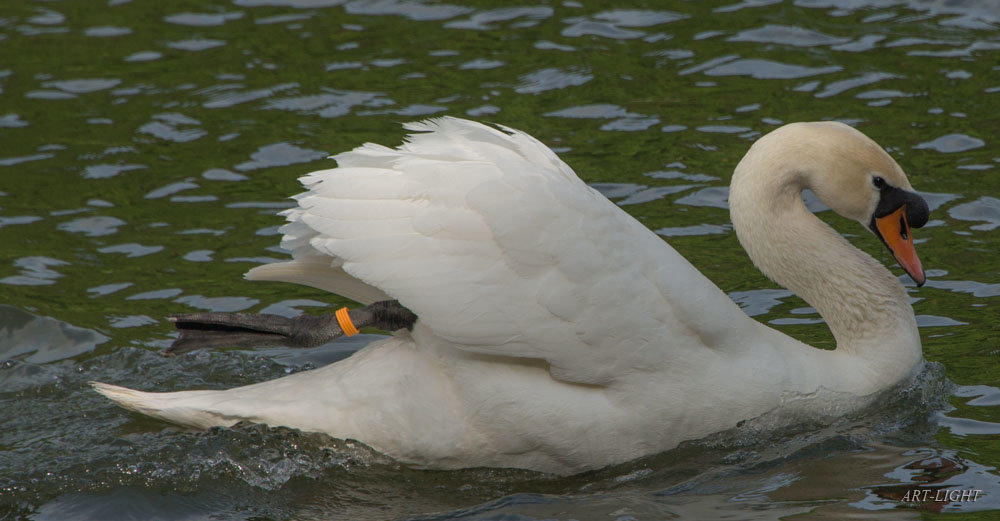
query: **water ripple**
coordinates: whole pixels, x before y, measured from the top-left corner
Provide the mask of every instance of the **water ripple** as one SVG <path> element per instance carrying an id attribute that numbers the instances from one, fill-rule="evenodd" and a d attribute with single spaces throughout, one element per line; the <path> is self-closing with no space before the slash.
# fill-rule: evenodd
<path id="1" fill-rule="evenodd" d="M 96 26 L 85 29 L 84 33 L 86 36 L 97 37 L 114 37 L 128 35 L 132 33 L 132 29 L 127 27 L 107 26 Z"/>
<path id="2" fill-rule="evenodd" d="M 944 58 L 965 57 L 969 57 L 973 56 L 979 51 L 991 51 L 1000 50 L 1000 43 L 994 42 L 976 42 L 961 49 L 938 51 L 934 51 L 916 50 L 908 52 L 907 55 L 912 56 L 920 56 Z"/>
<path id="3" fill-rule="evenodd" d="M 42 217 L 36 216 L 0 216 L 0 229 L 5 226 L 29 224 L 35 222 L 42 220 Z"/>
<path id="4" fill-rule="evenodd" d="M 492 69 L 501 67 L 506 63 L 499 60 L 493 60 L 479 58 L 458 65 L 460 70 L 477 70 Z"/>
<path id="5" fill-rule="evenodd" d="M 546 68 L 520 77 L 520 85 L 515 88 L 515 92 L 523 94 L 536 94 L 550 90 L 582 85 L 592 80 L 594 76 L 587 71 L 577 69 L 565 70 L 554 68 Z"/>
<path id="6" fill-rule="evenodd" d="M 291 144 L 282 142 L 260 147 L 257 151 L 251 154 L 251 161 L 244 162 L 235 166 L 235 170 L 244 171 L 309 162 L 329 156 L 328 152 L 304 148 Z"/>
<path id="7" fill-rule="evenodd" d="M 635 30 L 625 29 L 615 26 L 614 24 L 592 20 L 579 20 L 563 30 L 561 34 L 566 37 L 577 37 L 590 35 L 616 39 L 632 39 L 644 36 L 646 32 Z"/>
<path id="8" fill-rule="evenodd" d="M 1000 227 L 1000 199 L 987 196 L 983 196 L 975 201 L 952 207 L 948 212 L 950 216 L 956 219 L 968 221 L 983 221 L 985 224 L 974 225 L 969 229 L 980 231 L 990 231 Z"/>
<path id="9" fill-rule="evenodd" d="M 244 15 L 244 12 L 204 13 L 197 13 L 185 12 L 164 17 L 164 21 L 174 24 L 181 25 L 202 27 L 203 26 L 217 26 L 222 25 L 229 21 L 241 19 Z"/>
<path id="10" fill-rule="evenodd" d="M 628 112 L 626 109 L 617 105 L 609 104 L 589 104 L 591 105 L 577 106 L 546 113 L 543 115 L 549 117 L 580 118 L 602 118 L 639 117 L 641 115 Z"/>
<path id="11" fill-rule="evenodd" d="M 379 93 L 355 91 L 331 91 L 321 94 L 284 98 L 278 98 L 270 100 L 264 105 L 266 109 L 286 110 L 317 115 L 326 118 L 332 118 L 349 114 L 354 107 L 378 108 L 393 104 L 392 100 Z"/>
<path id="12" fill-rule="evenodd" d="M 191 51 L 201 51 L 223 46 L 228 42 L 222 40 L 198 38 L 194 38 L 169 42 L 167 42 L 167 46 L 173 49 Z"/>
<path id="13" fill-rule="evenodd" d="M 272 7 L 289 7 L 299 9 L 314 9 L 338 6 L 343 4 L 348 0 L 232 0 L 235 5 L 246 7 L 259 7 L 263 6 Z"/>
<path id="14" fill-rule="evenodd" d="M 81 218 L 72 221 L 61 223 L 56 227 L 61 230 L 72 233 L 78 233 L 93 237 L 111 235 L 118 232 L 118 228 L 128 223 L 115 217 L 107 216 L 96 216 Z"/>
<path id="15" fill-rule="evenodd" d="M 682 179 L 695 182 L 700 182 L 719 181 L 718 177 L 702 174 L 695 174 L 683 172 L 676 170 L 669 170 L 667 171 L 655 171 L 646 173 L 643 175 L 650 177 L 662 179 Z"/>
<path id="16" fill-rule="evenodd" d="M 211 262 L 214 260 L 212 256 L 215 252 L 211 250 L 195 250 L 185 254 L 182 258 L 187 261 L 192 262 Z"/>
<path id="17" fill-rule="evenodd" d="M 758 289 L 760 290 L 737 291 L 728 293 L 731 299 L 737 303 L 748 316 L 755 316 L 767 314 L 775 307 L 784 303 L 783 299 L 793 296 L 794 294 L 790 291 L 782 289 Z"/>
<path id="18" fill-rule="evenodd" d="M 445 20 L 471 12 L 472 8 L 461 6 L 440 3 L 434 4 L 426 4 L 417 0 L 378 0 L 374 1 L 362 0 L 354 0 L 345 3 L 345 11 L 351 14 L 368 15 L 392 15 L 401 16 L 412 20 L 419 21 Z"/>
<path id="19" fill-rule="evenodd" d="M 730 224 L 717 225 L 711 224 L 699 224 L 699 225 L 676 227 L 665 227 L 654 230 L 655 233 L 667 237 L 693 236 L 727 234 L 732 229 Z"/>
<path id="20" fill-rule="evenodd" d="M 695 206 L 704 206 L 718 208 L 728 210 L 728 204 L 729 186 L 715 186 L 703 189 L 683 197 L 675 201 L 676 204 Z"/>
<path id="21" fill-rule="evenodd" d="M 718 13 L 727 13 L 749 8 L 753 8 L 766 6 L 779 3 L 783 0 L 743 0 L 737 3 L 719 7 L 713 9 L 713 12 Z"/>
<path id="22" fill-rule="evenodd" d="M 746 30 L 728 38 L 727 41 L 740 42 L 771 43 L 800 47 L 829 46 L 848 43 L 848 38 L 830 36 L 819 32 L 808 30 L 800 27 L 768 24 L 761 28 Z"/>
<path id="23" fill-rule="evenodd" d="M 480 30 L 491 30 L 500 28 L 495 22 L 504 22 L 514 20 L 518 18 L 528 18 L 514 25 L 519 28 L 534 26 L 539 21 L 551 17 L 554 11 L 551 7 L 543 6 L 535 7 L 510 7 L 478 12 L 463 20 L 454 20 L 443 25 L 448 28 Z"/>
<path id="24" fill-rule="evenodd" d="M 854 41 L 838 45 L 831 47 L 833 50 L 858 53 L 868 51 L 874 49 L 877 44 L 887 37 L 883 35 L 865 35 Z"/>
<path id="25" fill-rule="evenodd" d="M 142 125 L 138 130 L 139 133 L 149 134 L 161 139 L 178 143 L 183 143 L 196 140 L 208 134 L 204 130 L 195 128 L 181 129 L 176 127 L 183 125 L 200 125 L 199 121 L 187 117 L 181 114 L 173 113 L 167 113 L 165 114 L 157 114 L 153 116 L 154 121 Z"/>
<path id="26" fill-rule="evenodd" d="M 227 91 L 211 96 L 202 106 L 215 109 L 220 108 L 228 108 L 240 104 L 264 98 L 268 98 L 279 92 L 296 88 L 300 85 L 296 82 L 290 82 L 276 85 L 272 87 L 239 92 Z M 236 89 L 241 86 L 232 85 L 227 87 L 231 89 Z"/>
<path id="27" fill-rule="evenodd" d="M 139 257 L 149 255 L 164 250 L 164 246 L 159 245 L 151 246 L 147 246 L 136 243 L 120 244 L 98 248 L 97 252 L 104 253 L 122 253 L 131 258 Z"/>
<path id="28" fill-rule="evenodd" d="M 20 115 L 15 113 L 10 113 L 0 117 L 0 128 L 16 128 L 28 126 L 29 124 L 28 122 L 20 119 Z"/>
<path id="29" fill-rule="evenodd" d="M 50 285 L 55 283 L 57 279 L 64 275 L 50 268 L 52 266 L 65 266 L 70 264 L 62 260 L 43 256 L 30 256 L 19 258 L 13 261 L 13 266 L 19 269 L 19 274 L 5 277 L 0 280 L 0 284 L 27 286 Z"/>
<path id="30" fill-rule="evenodd" d="M 623 206 L 637 204 L 641 204 L 653 201 L 659 200 L 668 195 L 679 193 L 690 189 L 699 185 L 673 185 L 669 186 L 661 186 L 643 189 L 631 194 L 623 200 L 618 202 L 618 205 Z"/>
<path id="31" fill-rule="evenodd" d="M 826 74 L 841 71 L 843 67 L 835 65 L 816 67 L 789 64 L 763 59 L 741 59 L 710 68 L 703 73 L 709 76 L 748 76 L 758 79 L 793 79 Z"/>
<path id="32" fill-rule="evenodd" d="M 577 50 L 577 48 L 569 45 L 559 44 L 550 41 L 544 40 L 534 42 L 536 43 L 532 46 L 536 49 L 541 50 L 556 50 L 566 52 L 572 52 Z"/>
<path id="33" fill-rule="evenodd" d="M 188 306 L 213 312 L 233 312 L 242 311 L 251 307 L 259 303 L 259 300 L 245 297 L 215 297 L 211 298 L 200 295 L 188 295 L 174 299 L 174 302 L 184 304 Z"/>
<path id="34" fill-rule="evenodd" d="M 23 163 L 53 158 L 55 154 L 47 153 L 42 153 L 40 154 L 36 154 L 24 156 L 0 158 L 0 166 L 11 166 Z"/>
<path id="35" fill-rule="evenodd" d="M 312 18 L 317 13 L 313 12 L 309 12 L 305 13 L 297 13 L 277 15 L 257 18 L 253 22 L 258 25 L 264 25 L 303 21 Z"/>
<path id="36" fill-rule="evenodd" d="M 1000 388 L 986 385 L 974 385 L 970 386 L 958 386 L 953 393 L 954 396 L 963 397 L 963 398 L 974 397 L 973 399 L 966 402 L 967 405 L 989 407 L 1000 406 Z"/>
<path id="37" fill-rule="evenodd" d="M 152 199 L 161 198 L 185 190 L 194 189 L 200 187 L 196 184 L 192 182 L 190 177 L 187 180 L 170 184 L 153 190 L 147 193 L 144 197 L 146 199 Z"/>
<path id="38" fill-rule="evenodd" d="M 0 359 L 19 359 L 30 364 L 42 364 L 73 357 L 91 351 L 98 345 L 108 341 L 108 337 L 89 329 L 78 327 L 50 317 L 39 316 L 11 306 L 0 304 Z M 6 388 L 11 383 L 5 378 L 3 381 Z"/>
<path id="39" fill-rule="evenodd" d="M 217 181 L 240 181 L 248 179 L 248 177 L 242 174 L 235 173 L 225 169 L 217 168 L 213 168 L 202 173 L 202 177 L 208 180 Z"/>
<path id="40" fill-rule="evenodd" d="M 146 165 L 134 164 L 98 164 L 85 167 L 81 177 L 88 179 L 101 179 L 113 177 L 123 172 L 148 168 Z"/>
<path id="41" fill-rule="evenodd" d="M 116 283 L 104 284 L 86 289 L 87 293 L 92 293 L 91 297 L 103 296 L 108 295 L 129 287 L 133 286 L 133 283 L 129 282 L 122 283 Z"/>
<path id="42" fill-rule="evenodd" d="M 918 144 L 912 148 L 917 149 L 928 149 L 943 153 L 953 153 L 966 151 L 985 146 L 984 140 L 959 133 L 953 133 L 942 136 L 930 141 Z"/>
<path id="43" fill-rule="evenodd" d="M 867 73 L 858 77 L 832 82 L 826 85 L 824 89 L 814 96 L 818 98 L 824 98 L 836 95 L 858 87 L 872 84 L 884 80 L 897 78 L 898 76 L 892 74 L 877 72 Z"/>
<path id="44" fill-rule="evenodd" d="M 105 90 L 115 87 L 121 83 L 121 79 L 105 78 L 91 78 L 89 79 L 77 79 L 69 80 L 49 81 L 42 84 L 45 87 L 53 87 L 65 92 L 75 94 L 82 94 Z"/>
<path id="45" fill-rule="evenodd" d="M 183 290 L 179 288 L 168 288 L 170 289 L 165 289 L 141 292 L 141 293 L 134 294 L 126 298 L 126 300 L 140 300 L 163 299 L 170 299 L 182 294 Z"/>
<path id="46" fill-rule="evenodd" d="M 38 14 L 27 19 L 29 23 L 41 25 L 57 25 L 65 22 L 66 18 L 63 14 L 53 10 L 44 8 L 36 7 L 35 9 Z"/>

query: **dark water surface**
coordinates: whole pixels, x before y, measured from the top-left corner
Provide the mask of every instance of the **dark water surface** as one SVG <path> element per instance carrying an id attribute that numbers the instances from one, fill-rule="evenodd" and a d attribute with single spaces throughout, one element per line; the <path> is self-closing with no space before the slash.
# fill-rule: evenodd
<path id="1" fill-rule="evenodd" d="M 904 518 L 993 519 L 1000 507 L 1000 229 L 1000 2 L 985 0 L 730 0 L 703 2 L 524 1 L 504 8 L 487 1 L 341 0 L 4 1 L 0 8 L 0 452 L 0 519 L 612 519 L 647 519 Z M 507 470 L 428 472 L 404 468 L 356 443 L 256 425 L 192 433 L 124 412 L 88 389 L 94 379 L 152 390 L 233 387 L 340 360 L 372 339 L 371 335 L 310 350 L 200 352 L 167 360 L 156 354 L 174 335 L 163 315 L 186 311 L 321 312 L 346 303 L 338 297 L 298 286 L 242 281 L 243 271 L 282 257 L 275 212 L 288 206 L 303 173 L 333 165 L 324 157 L 370 140 L 395 145 L 403 135 L 399 122 L 446 114 L 497 122 L 527 131 L 555 149 L 584 178 L 664 237 L 754 316 L 816 346 L 833 347 L 832 338 L 814 310 L 754 270 L 729 226 L 726 198 L 732 168 L 755 138 L 787 121 L 835 119 L 853 124 L 891 151 L 932 206 L 931 223 L 915 233 L 929 282 L 911 290 L 927 360 L 937 363 L 878 410 L 835 426 L 761 436 L 751 430 L 726 434 L 620 467 L 565 479 Z M 877 239 L 828 211 L 820 214 L 861 248 L 890 263 Z M 910 490 L 980 490 L 977 500 L 903 502 Z"/>

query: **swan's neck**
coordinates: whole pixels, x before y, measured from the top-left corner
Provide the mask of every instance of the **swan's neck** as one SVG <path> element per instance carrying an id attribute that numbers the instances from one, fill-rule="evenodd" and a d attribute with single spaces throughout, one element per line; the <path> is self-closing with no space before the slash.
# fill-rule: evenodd
<path id="1" fill-rule="evenodd" d="M 757 267 L 771 279 L 799 295 L 823 317 L 835 337 L 838 351 L 861 362 L 859 366 L 875 381 L 889 383 L 908 374 L 921 358 L 920 342 L 914 317 L 905 289 L 881 263 L 854 247 L 829 226 L 818 219 L 805 206 L 800 195 L 805 186 L 795 174 L 785 176 L 763 175 L 738 167 L 733 179 L 730 195 L 731 218 L 739 240 Z"/>

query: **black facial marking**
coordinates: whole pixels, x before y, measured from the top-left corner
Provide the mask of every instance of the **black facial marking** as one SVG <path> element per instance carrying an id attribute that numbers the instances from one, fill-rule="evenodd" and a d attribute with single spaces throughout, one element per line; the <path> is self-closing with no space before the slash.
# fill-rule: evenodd
<path id="1" fill-rule="evenodd" d="M 906 219 L 911 228 L 919 228 L 925 225 L 929 218 L 929 209 L 925 200 L 917 194 L 890 185 L 879 177 L 875 177 L 872 182 L 880 189 L 880 199 L 873 215 L 873 220 L 888 215 L 906 204 Z M 881 186 L 879 186 L 878 180 L 881 180 Z"/>

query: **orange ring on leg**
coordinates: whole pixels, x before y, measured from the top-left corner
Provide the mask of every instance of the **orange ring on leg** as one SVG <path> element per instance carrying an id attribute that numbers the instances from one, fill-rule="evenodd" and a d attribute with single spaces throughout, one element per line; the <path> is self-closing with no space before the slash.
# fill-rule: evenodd
<path id="1" fill-rule="evenodd" d="M 335 316 L 337 319 L 339 325 L 347 337 L 356 335 L 360 332 L 352 322 L 348 314 L 348 308 L 342 307 L 335 312 Z"/>

